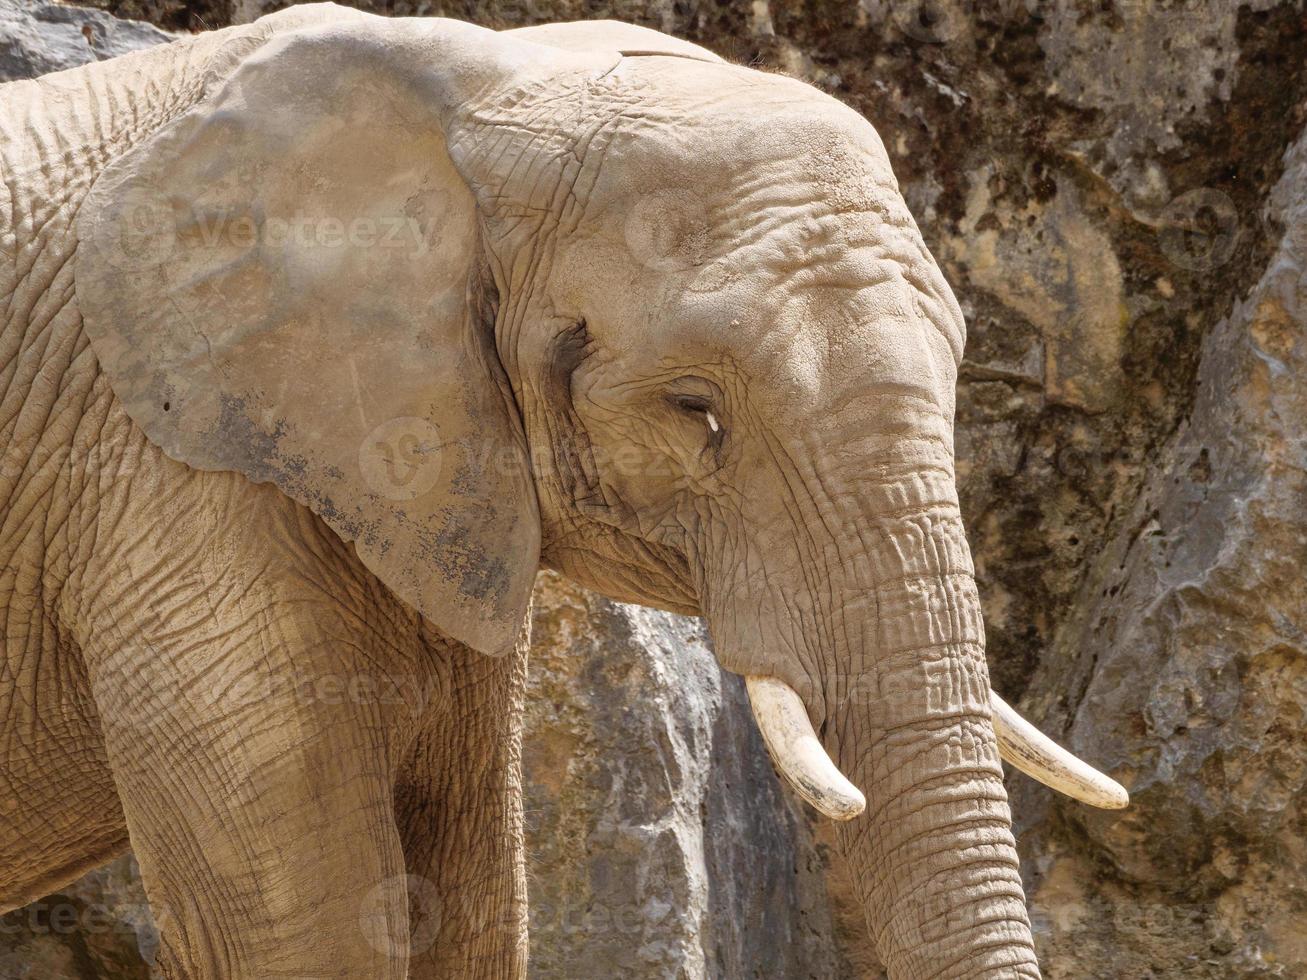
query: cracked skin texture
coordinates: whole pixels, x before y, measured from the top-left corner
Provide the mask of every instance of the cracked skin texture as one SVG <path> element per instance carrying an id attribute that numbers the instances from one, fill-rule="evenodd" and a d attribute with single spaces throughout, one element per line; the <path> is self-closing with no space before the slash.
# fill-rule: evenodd
<path id="1" fill-rule="evenodd" d="M 666 58 L 616 25 L 611 48 L 591 38 L 547 48 L 451 22 L 385 22 L 330 8 L 304 8 L 251 26 L 6 90 L 11 205 L 5 413 L 12 485 L 7 501 L 6 744 L 20 746 L 2 773 L 21 812 L 0 844 L 7 906 L 33 898 L 123 848 L 128 830 L 162 933 L 161 967 L 168 978 L 519 976 L 526 970 L 518 752 L 526 590 L 540 560 L 616 596 L 704 614 L 725 667 L 781 677 L 802 693 L 832 755 L 878 805 L 838 834 L 875 944 L 894 976 L 1038 976 L 992 729 L 980 610 L 953 479 L 953 391 L 964 338 L 960 311 L 903 203 L 879 138 L 858 115 L 797 82 L 707 60 L 677 44 Z M 256 211 L 264 223 L 302 206 L 327 220 L 369 172 L 380 207 L 417 208 L 420 227 L 453 237 L 382 264 L 370 249 L 346 249 L 343 266 L 225 234 L 207 238 L 205 220 Z M 380 492 L 359 449 L 376 418 L 423 420 L 441 433 L 441 466 L 428 496 Z M 400 677 L 393 696 L 323 696 L 320 681 Z M 172 230 L 168 249 L 121 237 L 140 214 Z M 369 102 L 348 100 L 351 58 L 367 61 Z M 176 192 L 203 177 L 201 199 L 178 217 Z M 361 370 L 375 410 L 347 386 L 342 364 Z M 28 815 L 39 813 L 81 833 L 53 835 Z M 507 562 L 508 586 L 482 573 L 491 557 Z M 410 139 L 378 162 L 376 139 Z"/>
<path id="2" fill-rule="evenodd" d="M 964 304 L 970 333 L 959 389 L 957 429 L 960 489 L 985 607 L 989 665 L 1002 695 L 1022 702 L 1050 733 L 1069 731 L 1087 759 L 1116 739 L 1141 772 L 1182 760 L 1131 806 L 1139 851 L 1121 865 L 1085 837 L 1085 820 L 1018 776 L 1010 780 L 1041 961 L 1051 976 L 1120 975 L 1276 976 L 1300 969 L 1304 954 L 1293 892 L 1266 885 L 1268 866 L 1292 881 L 1301 865 L 1283 859 L 1303 834 L 1266 816 L 1255 780 L 1223 792 L 1213 733 L 1243 739 L 1245 722 L 1175 721 L 1180 689 L 1227 706 L 1232 683 L 1261 691 L 1261 678 L 1277 676 L 1281 653 L 1249 658 L 1254 670 L 1203 674 L 1173 660 L 1169 629 L 1129 640 L 1130 673 L 1091 703 L 1082 692 L 1115 658 L 1103 655 L 1117 640 L 1089 629 L 1119 603 L 1124 571 L 1114 555 L 1131 542 L 1170 543 L 1177 527 L 1147 523 L 1156 500 L 1134 502 L 1151 470 L 1198 496 L 1218 475 L 1204 455 L 1180 457 L 1167 438 L 1194 403 L 1196 365 L 1210 357 L 1217 378 L 1240 371 L 1221 351 L 1202 354 L 1204 337 L 1257 281 L 1281 237 L 1275 210 L 1263 206 L 1305 121 L 1302 7 L 1296 0 L 1197 0 L 1180 4 L 952 4 L 939 41 L 907 34 L 898 4 L 702 2 L 689 6 L 628 0 L 599 8 L 563 0 L 528 4 L 423 3 L 421 12 L 467 17 L 494 27 L 599 14 L 620 16 L 681 35 L 745 63 L 781 68 L 846 100 L 880 127 L 909 206 Z M 1240 215 L 1235 252 L 1224 266 L 1195 272 L 1172 263 L 1159 246 L 1157 216 L 1170 197 L 1203 186 L 1229 194 Z M 1029 285 L 1063 306 L 1082 269 L 1105 269 L 1101 238 L 1075 233 L 1082 225 L 1103 233 L 1120 263 L 1129 325 L 1122 334 L 1106 314 L 1055 321 L 1036 308 L 1033 322 L 1006 301 Z M 243 20 L 279 5 L 276 0 L 110 1 L 111 9 L 193 31 Z M 1248 569 L 1209 584 L 1215 629 L 1232 652 L 1242 644 L 1218 623 L 1249 614 L 1247 605 L 1220 599 L 1255 569 L 1263 550 L 1250 545 Z M 867 961 L 866 976 L 880 977 L 855 899 L 841 900 L 846 948 Z M 1158 677 L 1164 736 L 1150 733 L 1128 692 L 1150 690 Z M 1049 377 L 1110 397 L 1092 412 L 1049 395 Z M 1291 773 L 1303 753 L 1292 722 L 1269 729 Z M 1076 358 L 1078 332 L 1092 352 L 1110 352 L 1124 339 L 1118 371 L 1089 373 L 1101 360 Z M 1198 769 L 1211 788 L 1194 808 L 1184 793 Z M 1258 589 L 1268 607 L 1297 601 L 1278 587 Z M 1157 563 L 1206 573 L 1166 551 Z M 375 7 L 402 14 L 417 5 L 388 1 Z M 1261 697 L 1248 696 L 1250 720 L 1265 712 Z M 1297 534 L 1277 526 L 1275 548 Z"/>
<path id="3" fill-rule="evenodd" d="M 103 67 L 6 87 L 3 123 L 9 196 L 4 239 L 16 249 L 5 263 L 4 493 L 4 754 L 0 787 L 9 807 L 0 836 L 0 900 L 9 908 L 33 900 L 126 848 L 129 829 L 163 939 L 159 965 L 166 977 L 496 977 L 521 975 L 525 961 L 525 906 L 518 762 L 524 651 L 486 658 L 436 631 L 366 570 L 350 545 L 273 487 L 230 472 L 202 472 L 166 457 L 125 415 L 90 347 L 74 295 L 75 239 L 70 223 L 99 168 L 198 99 L 227 34 L 165 48 Z M 424 878 L 440 909 L 433 925 L 414 915 L 412 927 L 427 943 L 407 961 L 403 931 L 379 931 L 366 942 L 323 942 L 371 912 L 383 923 L 407 919 L 404 873 Z M 350 695 L 359 677 L 376 682 L 378 694 Z M 153 100 L 127 94 L 153 78 Z M 92 91 L 132 113 L 93 105 Z M 35 156 L 14 160 L 18 146 Z"/>

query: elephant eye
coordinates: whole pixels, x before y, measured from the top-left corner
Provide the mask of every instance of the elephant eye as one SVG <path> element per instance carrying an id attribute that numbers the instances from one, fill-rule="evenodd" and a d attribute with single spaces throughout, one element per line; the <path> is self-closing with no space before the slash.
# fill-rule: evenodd
<path id="1" fill-rule="evenodd" d="M 711 408 L 707 399 L 696 395 L 676 395 L 673 399 L 675 405 L 685 412 L 697 414 L 707 414 Z"/>
<path id="2" fill-rule="evenodd" d="M 700 417 L 709 431 L 709 441 L 713 448 L 719 447 L 724 436 L 723 426 L 714 412 L 708 399 L 694 395 L 677 395 L 673 400 L 677 408 L 684 412 Z"/>

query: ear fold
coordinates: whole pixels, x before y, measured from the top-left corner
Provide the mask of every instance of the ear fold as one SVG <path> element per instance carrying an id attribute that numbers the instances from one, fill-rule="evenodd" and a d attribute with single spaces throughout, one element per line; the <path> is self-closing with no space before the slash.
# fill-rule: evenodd
<path id="1" fill-rule="evenodd" d="M 687 41 L 648 28 L 613 20 L 590 20 L 564 23 L 544 24 L 515 29 L 506 33 L 535 43 L 573 51 L 615 51 L 625 56 L 659 55 L 681 57 L 713 63 L 726 63 L 723 59 L 707 49 Z"/>
<path id="2" fill-rule="evenodd" d="M 495 289 L 482 268 L 474 197 L 453 166 L 442 135 L 442 119 L 480 97 L 518 83 L 521 74 L 580 69 L 541 48 L 454 21 L 352 21 L 283 34 L 246 58 L 217 93 L 105 169 L 85 202 L 78 222 L 77 297 L 95 352 L 126 412 L 167 455 L 203 470 L 235 470 L 258 482 L 271 482 L 322 517 L 387 585 L 451 636 L 495 654 L 511 648 L 523 618 L 539 559 L 539 520 L 522 429 L 494 344 Z"/>

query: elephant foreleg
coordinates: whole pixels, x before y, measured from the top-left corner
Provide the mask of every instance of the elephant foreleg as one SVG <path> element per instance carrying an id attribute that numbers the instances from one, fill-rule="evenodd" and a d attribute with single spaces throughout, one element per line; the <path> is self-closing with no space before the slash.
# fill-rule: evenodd
<path id="1" fill-rule="evenodd" d="M 437 639 L 427 646 L 443 663 L 440 674 L 445 679 L 427 710 L 425 722 L 402 765 L 396 788 L 396 813 L 409 873 L 411 912 L 411 980 L 517 980 L 526 976 L 527 942 L 520 761 L 521 726 L 526 663 L 524 643 L 513 655 L 495 659 Z"/>
<path id="2" fill-rule="evenodd" d="M 127 834 L 79 654 L 50 644 L 44 648 L 34 644 L 6 662 L 0 652 L 0 690 L 0 837 L 0 913 L 36 901 L 127 850 Z"/>
<path id="3" fill-rule="evenodd" d="M 160 972 L 172 980 L 405 980 L 408 938 L 404 856 L 393 810 L 394 777 L 420 710 L 416 704 L 377 697 L 382 678 L 411 673 L 412 642 L 401 642 L 405 615 L 356 564 L 349 550 L 306 513 L 269 489 L 240 484 L 214 488 L 224 475 L 195 477 L 214 490 L 192 497 L 189 486 L 135 499 L 127 518 L 150 527 L 97 576 L 85 613 L 86 657 L 110 762 L 149 900 L 161 928 Z M 210 530 L 202 540 L 179 543 L 171 531 L 184 521 Z"/>

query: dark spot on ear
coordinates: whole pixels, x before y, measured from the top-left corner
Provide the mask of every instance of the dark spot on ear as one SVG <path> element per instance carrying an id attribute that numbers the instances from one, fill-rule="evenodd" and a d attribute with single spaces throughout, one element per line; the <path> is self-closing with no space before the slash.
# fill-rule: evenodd
<path id="1" fill-rule="evenodd" d="M 418 540 L 421 555 L 444 574 L 459 583 L 459 591 L 462 595 L 500 606 L 505 602 L 512 583 L 512 577 L 508 564 L 501 556 L 490 555 L 480 548 L 466 526 L 457 520 L 451 520 L 436 533 L 422 532 Z"/>
<path id="2" fill-rule="evenodd" d="M 250 416 L 243 398 L 222 394 L 219 399 L 220 409 L 216 424 L 206 434 L 215 446 L 222 446 L 225 451 L 221 460 L 224 467 L 242 472 L 255 483 L 273 482 L 289 493 L 286 464 L 277 446 L 285 434 L 285 422 L 279 419 L 270 431 Z"/>
<path id="3" fill-rule="evenodd" d="M 168 412 L 170 409 L 170 402 L 165 401 L 162 407 L 164 412 Z"/>

